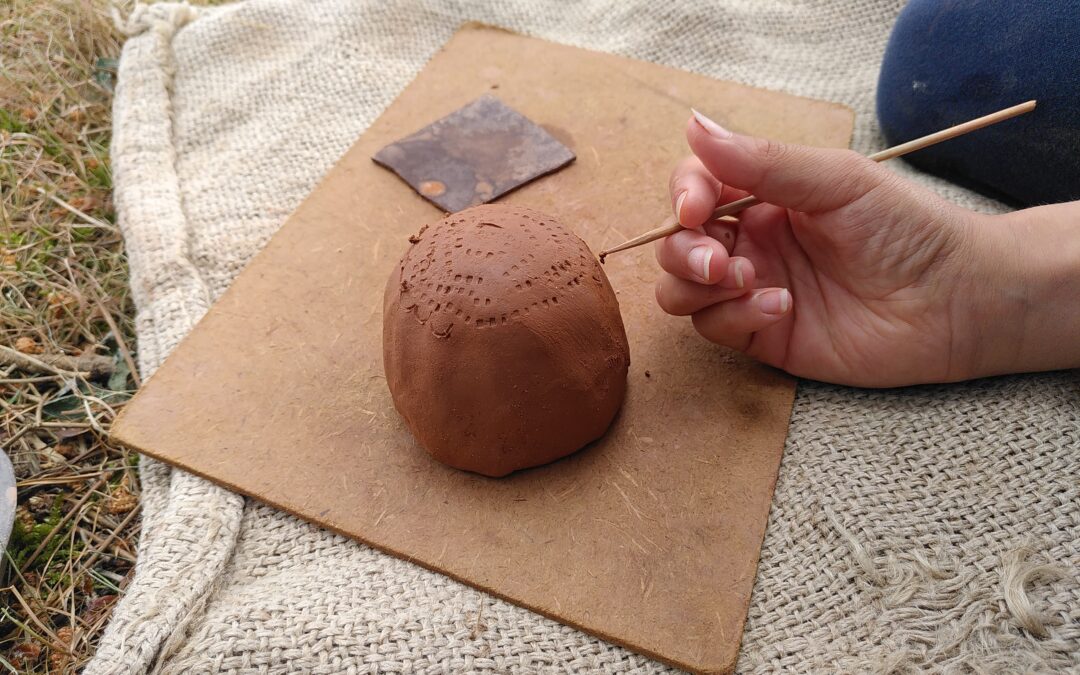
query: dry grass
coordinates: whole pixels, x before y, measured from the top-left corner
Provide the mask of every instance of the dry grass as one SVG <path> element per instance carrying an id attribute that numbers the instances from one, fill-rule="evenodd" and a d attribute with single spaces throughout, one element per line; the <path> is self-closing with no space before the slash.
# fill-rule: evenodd
<path id="1" fill-rule="evenodd" d="M 132 574 L 139 523 L 136 456 L 109 444 L 105 435 L 115 415 L 135 387 L 132 318 L 123 245 L 110 201 L 111 181 L 108 158 L 111 92 L 120 43 L 104 0 L 2 0 L 0 8 L 0 444 L 15 464 L 20 504 L 11 544 L 0 566 L 0 672 L 73 673 L 92 654 L 98 635 Z M 73 374 L 71 368 L 94 373 Z"/>

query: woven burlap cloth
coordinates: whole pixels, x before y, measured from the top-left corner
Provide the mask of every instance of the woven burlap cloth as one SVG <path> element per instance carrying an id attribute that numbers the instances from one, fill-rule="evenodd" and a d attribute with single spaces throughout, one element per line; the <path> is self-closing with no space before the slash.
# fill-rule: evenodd
<path id="1" fill-rule="evenodd" d="M 463 21 L 480 20 L 551 40 L 636 57 L 723 78 L 847 104 L 858 112 L 854 148 L 867 152 L 883 146 L 872 113 L 877 71 L 900 0 L 515 2 L 251 0 L 242 4 L 199 10 L 171 3 L 138 8 L 129 16 L 115 102 L 115 198 L 130 257 L 141 369 L 150 375 L 317 182 Z M 738 665 L 741 671 L 886 672 L 912 670 L 1057 672 L 1080 668 L 1080 383 L 1072 372 L 892 391 L 863 391 L 804 382 L 800 384 Z M 87 672 L 237 673 L 654 672 L 665 666 L 313 526 L 144 457 L 142 538 L 136 572 Z M 999 204 L 892 165 L 967 207 L 996 212 Z"/>

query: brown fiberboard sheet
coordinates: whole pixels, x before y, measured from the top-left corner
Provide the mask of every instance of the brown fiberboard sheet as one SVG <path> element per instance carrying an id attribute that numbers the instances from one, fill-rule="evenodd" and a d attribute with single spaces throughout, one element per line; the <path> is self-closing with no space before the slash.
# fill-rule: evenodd
<path id="1" fill-rule="evenodd" d="M 606 268 L 625 318 L 632 359 L 626 404 L 606 438 L 565 460 L 495 480 L 436 465 L 413 441 L 392 406 L 380 363 L 383 285 L 414 231 L 442 215 L 395 176 L 369 159 L 376 151 L 489 91 L 536 122 L 577 153 L 576 163 L 507 195 L 504 200 L 550 213 L 599 250 L 654 226 L 669 213 L 666 177 L 685 152 L 684 127 L 692 105 L 737 130 L 818 146 L 847 146 L 854 119 L 849 109 L 471 25 L 460 30 L 330 172 L 134 399 L 112 430 L 119 442 L 323 526 L 649 656 L 695 671 L 728 672 L 735 664 L 793 400 L 794 381 L 696 337 L 688 320 L 663 315 L 652 300 L 657 268 L 649 246 L 610 257 Z"/>

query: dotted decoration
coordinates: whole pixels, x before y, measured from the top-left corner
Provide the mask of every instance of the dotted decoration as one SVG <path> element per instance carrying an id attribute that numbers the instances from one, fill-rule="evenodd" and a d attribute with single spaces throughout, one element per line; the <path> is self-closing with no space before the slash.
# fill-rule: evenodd
<path id="1" fill-rule="evenodd" d="M 549 311 L 564 301 L 567 293 L 594 292 L 603 286 L 597 263 L 583 241 L 560 225 L 537 212 L 503 205 L 486 205 L 465 211 L 423 228 L 409 239 L 412 245 L 400 264 L 401 310 L 413 313 L 420 323 L 432 322 L 432 331 L 438 337 L 448 337 L 453 325 L 477 329 L 498 328 L 524 319 L 534 312 Z"/>

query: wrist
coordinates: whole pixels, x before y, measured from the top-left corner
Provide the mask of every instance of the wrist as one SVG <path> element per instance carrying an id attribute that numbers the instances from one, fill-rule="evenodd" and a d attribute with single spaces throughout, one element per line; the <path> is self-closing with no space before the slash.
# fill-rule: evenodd
<path id="1" fill-rule="evenodd" d="M 969 377 L 1080 367 L 1080 235 L 1075 226 L 1080 219 L 1080 202 L 1037 207 L 998 216 L 980 216 L 973 223 L 972 249 L 978 260 L 973 266 L 969 327 L 973 335 L 968 359 Z"/>

